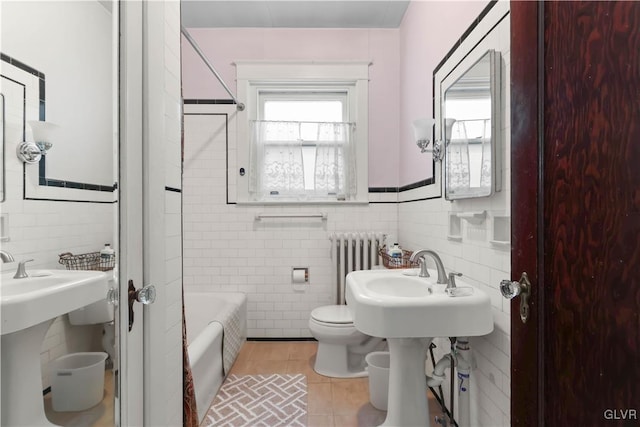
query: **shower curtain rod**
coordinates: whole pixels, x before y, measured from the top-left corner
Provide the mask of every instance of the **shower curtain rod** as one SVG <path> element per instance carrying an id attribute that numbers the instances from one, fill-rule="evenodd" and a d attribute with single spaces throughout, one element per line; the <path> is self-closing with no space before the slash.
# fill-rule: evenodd
<path id="1" fill-rule="evenodd" d="M 185 27 L 181 25 L 181 32 L 189 42 L 196 52 L 214 75 L 235 103 L 238 111 L 242 111 L 245 109 L 245 105 L 237 100 L 236 96 L 234 95 L 210 62 L 209 61 L 195 41 L 188 32 Z"/>

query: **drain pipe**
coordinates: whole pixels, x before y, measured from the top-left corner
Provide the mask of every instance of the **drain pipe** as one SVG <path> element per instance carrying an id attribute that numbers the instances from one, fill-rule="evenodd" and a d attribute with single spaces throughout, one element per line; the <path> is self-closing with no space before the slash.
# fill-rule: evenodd
<path id="1" fill-rule="evenodd" d="M 439 386 L 443 383 L 446 378 L 444 374 L 445 370 L 451 367 L 452 359 L 451 354 L 447 354 L 440 359 L 436 364 L 434 368 L 431 376 L 427 376 L 427 385 L 430 387 L 434 387 Z"/>
<path id="2" fill-rule="evenodd" d="M 457 367 L 457 376 L 459 381 L 458 390 L 458 403 L 459 407 L 458 418 L 458 423 L 460 427 L 465 427 L 470 426 L 470 384 L 471 362 L 471 354 L 468 339 L 467 337 L 461 337 L 457 339 L 456 347 Z"/>
<path id="3" fill-rule="evenodd" d="M 445 370 L 451 368 L 451 380 L 453 384 L 454 378 L 453 373 L 454 367 L 457 371 L 458 385 L 458 414 L 457 425 L 460 427 L 467 427 L 471 425 L 470 420 L 470 376 L 472 364 L 471 354 L 468 337 L 458 337 L 454 347 L 452 344 L 452 352 L 444 356 L 436 363 L 431 376 L 427 376 L 427 386 L 432 387 L 440 386 L 444 382 L 446 378 L 444 374 Z M 453 416 L 454 410 L 453 394 L 454 386 L 452 383 L 450 393 L 451 393 L 451 416 Z"/>

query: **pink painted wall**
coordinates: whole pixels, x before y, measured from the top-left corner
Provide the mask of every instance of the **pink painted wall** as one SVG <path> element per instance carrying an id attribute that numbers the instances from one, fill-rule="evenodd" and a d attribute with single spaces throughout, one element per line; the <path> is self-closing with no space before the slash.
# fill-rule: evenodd
<path id="1" fill-rule="evenodd" d="M 432 173 L 432 164 L 430 155 L 420 153 L 415 143 L 411 123 L 418 118 L 433 117 L 432 105 L 433 91 L 432 80 L 433 70 L 485 7 L 489 1 L 411 1 L 400 28 L 400 80 L 399 171 L 399 187 L 429 178 Z"/>
<path id="2" fill-rule="evenodd" d="M 369 104 L 369 187 L 398 187 L 399 153 L 398 149 L 400 90 L 400 34 L 399 29 L 306 29 L 242 28 L 212 29 L 192 28 L 189 32 L 233 92 L 236 93 L 235 68 L 231 63 L 241 60 L 364 60 L 373 62 L 370 68 Z M 229 96 L 183 37 L 182 57 L 183 95 L 185 99 L 229 99 Z"/>
<path id="3" fill-rule="evenodd" d="M 420 154 L 413 137 L 411 122 L 420 117 L 432 117 L 432 71 L 458 39 L 489 2 L 484 0 L 472 1 L 420 1 L 411 1 L 400 29 L 295 29 L 261 28 L 189 29 L 190 33 L 228 85 L 236 93 L 234 60 L 370 60 L 369 115 L 369 187 L 395 187 L 414 183 L 432 176 L 430 155 Z M 182 62 L 183 96 L 187 99 L 229 99 L 227 94 L 194 51 L 187 41 L 183 39 Z"/>

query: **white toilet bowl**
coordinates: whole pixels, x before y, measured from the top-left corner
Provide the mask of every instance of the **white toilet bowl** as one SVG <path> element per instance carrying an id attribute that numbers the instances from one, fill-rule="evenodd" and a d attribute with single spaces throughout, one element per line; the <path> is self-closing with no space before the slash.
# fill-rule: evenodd
<path id="1" fill-rule="evenodd" d="M 367 376 L 365 357 L 368 353 L 379 348 L 383 341 L 381 338 L 372 337 L 362 333 L 355 328 L 352 317 L 346 305 L 321 306 L 313 310 L 309 322 L 309 328 L 312 335 L 318 342 L 318 348 L 314 368 L 317 373 L 325 376 L 339 378 L 350 378 Z"/>

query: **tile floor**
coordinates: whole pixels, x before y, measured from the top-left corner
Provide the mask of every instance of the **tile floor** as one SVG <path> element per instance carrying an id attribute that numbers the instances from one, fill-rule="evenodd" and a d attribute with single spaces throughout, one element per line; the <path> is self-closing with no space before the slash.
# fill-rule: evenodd
<path id="1" fill-rule="evenodd" d="M 229 374 L 243 375 L 286 374 L 301 373 L 306 375 L 308 391 L 308 427 L 323 427 L 378 426 L 385 420 L 386 412 L 374 408 L 369 402 L 368 378 L 344 379 L 329 378 L 315 373 L 313 366 L 317 345 L 316 341 L 272 342 L 247 341 L 243 347 Z M 441 413 L 440 407 L 434 397 L 428 392 L 430 413 L 432 417 Z"/>
<path id="2" fill-rule="evenodd" d="M 273 342 L 247 341 L 243 346 L 230 372 L 237 375 L 295 374 L 300 373 L 306 375 L 308 391 L 307 401 L 308 417 L 308 427 L 368 427 L 380 425 L 385 420 L 386 412 L 374 408 L 369 402 L 368 378 L 344 379 L 330 378 L 315 373 L 313 366 L 317 349 L 317 341 L 279 341 Z M 102 403 L 85 412 L 54 412 L 51 408 L 50 395 L 45 396 L 45 410 L 50 421 L 63 426 L 113 427 L 113 383 L 110 370 L 105 373 L 105 397 Z M 428 400 L 431 417 L 442 414 L 436 399 L 428 392 Z"/>

